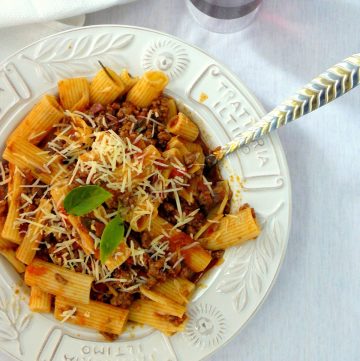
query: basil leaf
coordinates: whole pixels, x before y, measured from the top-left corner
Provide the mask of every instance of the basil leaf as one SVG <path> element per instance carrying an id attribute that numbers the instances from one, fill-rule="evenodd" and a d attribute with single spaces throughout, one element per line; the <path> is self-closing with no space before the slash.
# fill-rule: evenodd
<path id="1" fill-rule="evenodd" d="M 104 264 L 108 258 L 115 251 L 118 246 L 124 239 L 124 223 L 122 218 L 118 214 L 108 223 L 103 231 L 100 243 L 100 258 L 102 263 Z"/>
<path id="2" fill-rule="evenodd" d="M 80 186 L 70 191 L 66 196 L 64 200 L 64 207 L 67 213 L 72 215 L 81 216 L 86 214 L 90 212 L 98 207 L 105 201 L 110 198 L 111 198 L 112 194 L 101 187 L 94 185 L 88 185 L 84 186 Z"/>

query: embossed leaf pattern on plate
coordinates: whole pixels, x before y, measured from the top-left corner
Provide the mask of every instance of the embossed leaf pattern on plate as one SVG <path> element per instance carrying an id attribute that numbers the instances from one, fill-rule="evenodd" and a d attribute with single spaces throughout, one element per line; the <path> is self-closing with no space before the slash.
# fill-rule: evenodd
<path id="1" fill-rule="evenodd" d="M 108 33 L 97 36 L 86 35 L 76 39 L 68 38 L 62 38 L 57 41 L 50 39 L 41 43 L 32 54 L 22 54 L 21 57 L 34 64 L 37 72 L 44 80 L 50 83 L 57 78 L 63 78 L 75 73 L 79 75 L 87 74 L 91 71 L 95 71 L 99 69 L 99 59 L 105 65 L 111 67 L 118 68 L 119 66 L 126 67 L 126 61 L 120 54 L 119 50 L 127 46 L 135 36 L 131 34 L 119 35 Z"/>
<path id="2" fill-rule="evenodd" d="M 270 214 L 266 215 L 258 213 L 257 216 L 261 226 L 262 232 L 256 241 L 251 241 L 242 246 L 231 249 L 228 256 L 229 264 L 226 268 L 221 281 L 216 288 L 217 292 L 226 294 L 230 293 L 234 293 L 233 300 L 234 309 L 238 312 L 242 311 L 247 305 L 251 294 L 260 295 L 263 289 L 263 283 L 269 270 L 269 264 L 274 257 L 277 249 L 280 245 L 282 238 L 280 223 L 277 217 L 277 213 L 283 205 L 282 201 Z"/>
<path id="3" fill-rule="evenodd" d="M 17 295 L 7 296 L 3 288 L 0 287 L 0 342 L 15 342 L 18 347 L 18 351 L 20 355 L 23 355 L 23 351 L 20 337 L 22 332 L 26 329 L 31 319 L 31 314 L 24 310 Z"/>

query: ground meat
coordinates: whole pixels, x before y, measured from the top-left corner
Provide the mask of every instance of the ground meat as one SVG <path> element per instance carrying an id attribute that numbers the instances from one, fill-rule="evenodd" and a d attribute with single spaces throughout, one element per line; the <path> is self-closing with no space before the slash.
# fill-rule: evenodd
<path id="1" fill-rule="evenodd" d="M 149 144 L 153 144 L 154 145 L 162 150 L 166 149 L 167 142 L 171 139 L 171 135 L 167 132 L 165 126 L 161 124 L 158 124 L 158 121 L 155 122 L 150 119 L 149 122 L 145 117 L 140 119 L 141 126 L 137 130 L 138 133 L 143 132 L 144 136 L 147 140 Z M 158 137 L 161 131 L 161 137 Z"/>
<path id="2" fill-rule="evenodd" d="M 21 223 L 20 225 L 19 223 L 18 229 L 21 236 L 23 236 L 27 233 L 29 226 L 29 224 L 27 223 Z"/>
<path id="3" fill-rule="evenodd" d="M 195 235 L 197 232 L 197 228 L 191 225 L 187 224 L 185 227 L 185 232 L 191 235 Z"/>
<path id="4" fill-rule="evenodd" d="M 194 272 L 189 268 L 185 265 L 183 265 L 183 266 L 180 273 L 179 272 L 179 276 L 183 278 L 190 279 L 194 274 Z"/>
<path id="5" fill-rule="evenodd" d="M 34 197 L 32 207 L 33 205 L 35 210 L 40 204 L 40 201 L 43 196 L 44 192 L 44 188 L 38 188 L 36 191 L 36 196 Z"/>
<path id="6" fill-rule="evenodd" d="M 206 221 L 206 217 L 202 211 L 201 210 L 194 216 L 193 220 L 188 223 L 185 227 L 185 232 L 189 234 L 194 234 L 204 225 Z"/>
<path id="7" fill-rule="evenodd" d="M 209 190 L 202 190 L 199 194 L 198 199 L 199 203 L 208 211 L 212 208 L 214 203 L 213 200 L 213 199 Z"/>
<path id="8" fill-rule="evenodd" d="M 182 263 L 180 262 L 179 261 L 174 269 L 173 267 L 178 260 L 180 256 L 181 258 L 180 252 L 177 256 L 172 258 L 168 263 L 171 268 L 167 270 L 168 277 L 169 276 L 175 278 L 180 272 L 182 268 Z"/>
<path id="9" fill-rule="evenodd" d="M 139 248 L 140 246 L 141 234 L 139 232 L 131 231 L 131 232 L 128 238 L 128 242 L 131 241 L 133 241 L 134 245 L 135 248 Z"/>
<path id="10" fill-rule="evenodd" d="M 93 283 L 90 294 L 90 298 L 93 300 L 100 301 L 100 302 L 109 303 L 112 296 L 112 295 L 107 292 L 109 292 L 108 288 L 106 284 L 100 283 L 99 284 Z"/>
<path id="11" fill-rule="evenodd" d="M 169 111 L 168 106 L 168 98 L 164 96 L 162 96 L 157 99 L 153 101 L 150 107 L 150 109 L 152 109 L 155 114 L 156 119 L 162 121 L 162 122 L 166 122 L 167 120 Z M 157 117 L 156 118 L 156 113 L 159 116 Z"/>
<path id="12" fill-rule="evenodd" d="M 76 251 L 83 248 L 82 247 L 82 246 L 79 240 L 76 240 L 72 245 L 73 250 Z"/>
<path id="13" fill-rule="evenodd" d="M 125 102 L 122 103 L 121 106 L 117 112 L 116 115 L 120 120 L 128 115 L 130 115 L 136 113 L 137 108 L 134 104 L 125 101 Z"/>
<path id="14" fill-rule="evenodd" d="M 117 295 L 112 297 L 110 301 L 110 302 L 113 306 L 117 306 L 126 309 L 128 309 L 133 301 L 133 297 L 134 298 L 132 294 L 127 292 L 119 292 Z"/>
<path id="15" fill-rule="evenodd" d="M 5 216 L 7 214 L 8 210 L 8 204 L 6 200 L 1 200 L 0 203 L 0 216 Z"/>
<path id="16" fill-rule="evenodd" d="M 172 316 L 170 315 L 165 317 L 169 320 L 167 321 L 169 321 L 176 326 L 178 326 L 182 324 L 186 319 L 187 317 L 185 313 L 184 316 L 180 318 L 181 317 Z"/>
<path id="17" fill-rule="evenodd" d="M 154 286 L 159 283 L 157 280 L 157 279 L 151 277 L 147 279 L 146 286 L 149 288 L 155 287 Z"/>
<path id="18" fill-rule="evenodd" d="M 123 292 L 122 287 L 127 288 L 133 286 L 137 282 L 132 279 L 133 274 L 128 267 L 130 267 L 126 261 L 121 267 L 113 271 L 112 278 L 122 279 L 121 280 L 121 288 L 118 282 L 108 282 L 107 284 L 112 287 L 118 292 Z M 135 289 L 131 292 L 138 292 L 138 289 Z M 131 260 L 132 258 L 131 257 L 127 260 Z M 128 279 L 128 282 L 124 281 Z"/>
<path id="19" fill-rule="evenodd" d="M 163 270 L 164 263 L 164 259 L 162 258 L 158 260 L 154 260 L 150 259 L 149 263 L 148 276 L 149 276 L 156 279 L 158 281 L 163 282 L 167 279 L 166 275 Z"/>
<path id="20" fill-rule="evenodd" d="M 165 150 L 166 147 L 171 138 L 171 134 L 165 130 L 165 128 L 164 126 L 162 130 L 162 127 L 158 126 L 158 129 L 159 131 L 157 135 L 158 142 L 158 146 L 163 150 Z"/>
<path id="21" fill-rule="evenodd" d="M 82 217 L 81 216 L 81 221 L 82 225 L 86 228 L 87 231 L 90 231 L 91 229 L 92 219 L 89 217 L 84 217 L 86 216 Z"/>
<path id="22" fill-rule="evenodd" d="M 103 105 L 102 105 L 98 103 L 92 105 L 89 111 L 89 113 L 94 115 L 100 112 L 105 109 L 104 108 Z"/>
<path id="23" fill-rule="evenodd" d="M 116 102 L 112 104 L 107 106 L 107 111 L 110 112 L 112 111 L 113 116 L 120 108 L 120 103 Z"/>
<path id="24" fill-rule="evenodd" d="M 36 253 L 36 257 L 42 260 L 49 262 L 51 262 L 51 260 L 49 256 L 47 248 L 45 244 L 41 243 L 39 246 L 39 248 Z"/>
<path id="25" fill-rule="evenodd" d="M 107 207 L 108 205 L 109 210 L 114 210 L 114 211 L 118 209 L 119 203 L 124 206 L 127 207 L 131 206 L 135 200 L 131 197 L 132 193 L 131 192 L 127 192 L 121 193 L 120 191 L 109 189 L 106 190 L 110 192 L 111 192 L 113 196 L 110 199 L 106 201 Z"/>
<path id="26" fill-rule="evenodd" d="M 0 187 L 0 200 L 4 200 L 6 196 L 7 192 L 7 188 L 6 184 L 2 185 Z"/>
<path id="27" fill-rule="evenodd" d="M 212 258 L 215 259 L 220 259 L 222 258 L 225 251 L 223 250 L 218 250 L 216 251 L 212 251 L 211 254 Z"/>
<path id="28" fill-rule="evenodd" d="M 61 249 L 63 250 L 57 251 L 56 245 L 51 245 L 47 250 L 47 252 L 52 254 L 52 258 L 49 257 L 50 260 L 58 265 L 62 265 L 64 264 L 64 260 L 63 255 L 65 255 L 69 251 L 65 248 Z M 82 272 L 82 267 L 80 263 L 75 263 L 74 266 L 74 270 L 77 272 Z M 79 254 L 77 250 L 73 247 L 74 258 L 78 258 Z M 40 251 L 41 254 L 41 247 L 39 251 L 37 251 L 37 256 Z M 60 243 L 66 239 L 61 239 L 63 240 L 59 240 Z M 54 251 L 56 251 L 57 252 L 55 254 Z M 57 281 L 61 282 L 60 280 Z"/>
<path id="29" fill-rule="evenodd" d="M 224 199 L 226 190 L 224 186 L 223 182 L 218 182 L 213 188 L 214 196 L 213 198 L 214 204 L 218 204 L 219 203 Z"/>
<path id="30" fill-rule="evenodd" d="M 125 101 L 115 102 L 104 109 L 100 104 L 95 104 L 88 112 L 90 115 L 95 116 L 94 120 L 99 130 L 105 130 L 110 128 L 123 138 L 129 138 L 132 143 L 142 132 L 144 136 L 143 140 L 136 145 L 143 149 L 148 145 L 152 144 L 158 147 L 159 149 L 164 150 L 171 136 L 166 129 L 166 124 L 168 113 L 168 98 L 162 96 L 152 102 L 150 106 L 145 108 L 140 108 L 129 102 Z M 151 120 L 148 119 L 148 113 L 152 109 Z M 156 122 L 152 121 L 154 118 Z"/>
<path id="31" fill-rule="evenodd" d="M 214 201 L 210 191 L 208 187 L 202 182 L 198 182 L 198 188 L 199 192 L 198 199 L 199 204 L 208 212 L 214 205 Z"/>
<path id="32" fill-rule="evenodd" d="M 108 286 L 107 288 L 106 284 L 100 283 L 95 283 L 94 285 L 93 283 L 92 289 L 93 291 L 102 293 L 106 293 L 108 290 Z"/>
<path id="33" fill-rule="evenodd" d="M 99 331 L 100 334 L 108 341 L 112 342 L 116 340 L 117 338 L 118 340 L 119 335 L 107 332 Z"/>
<path id="34" fill-rule="evenodd" d="M 118 118 L 115 116 L 111 114 L 107 113 L 105 115 L 105 119 L 106 121 L 115 122 L 119 122 Z"/>
<path id="35" fill-rule="evenodd" d="M 122 279 L 126 279 L 131 280 L 132 275 L 130 270 L 129 270 L 124 267 L 119 268 L 115 269 L 112 275 L 112 278 Z"/>
<path id="36" fill-rule="evenodd" d="M 142 248 L 143 248 L 147 249 L 151 247 L 150 246 L 152 241 L 152 237 L 151 236 L 147 231 L 143 231 L 141 234 L 141 244 Z"/>
<path id="37" fill-rule="evenodd" d="M 8 210 L 8 203 L 6 199 L 5 198 L 7 194 L 8 190 L 7 184 L 4 184 L 0 186 L 0 216 L 6 215 Z M 5 172 L 7 169 L 7 164 L 5 164 L 4 169 L 5 167 Z M 3 180 L 4 182 L 4 179 Z"/>
<path id="38" fill-rule="evenodd" d="M 122 124 L 120 128 L 119 133 L 120 137 L 124 138 L 128 137 L 129 138 L 131 132 L 134 126 L 134 122 L 133 122 L 129 120 L 125 120 Z"/>
<path id="39" fill-rule="evenodd" d="M 32 199 L 32 203 L 30 203 L 25 199 L 21 197 L 19 199 L 22 212 L 29 212 L 33 211 L 39 206 L 40 202 L 41 199 L 44 193 L 45 189 L 40 187 L 23 187 L 20 192 Z M 34 182 L 35 179 L 30 172 L 31 171 L 25 171 L 25 180 L 26 184 L 30 184 Z M 44 183 L 40 182 L 39 184 L 40 186 L 44 185 Z"/>
<path id="40" fill-rule="evenodd" d="M 176 207 L 173 203 L 173 199 L 172 201 L 168 196 L 168 198 L 164 200 L 164 201 L 160 207 L 160 212 L 162 213 L 161 215 L 169 222 L 176 225 L 177 221 L 175 217 L 176 216 L 178 216 L 178 212 Z"/>
<path id="41" fill-rule="evenodd" d="M 101 222 L 97 221 L 93 221 L 93 227 L 95 231 L 95 235 L 98 237 L 102 237 L 101 236 L 105 227 L 105 225 Z"/>
<path id="42" fill-rule="evenodd" d="M 53 234 L 49 234 L 45 236 L 43 240 L 44 243 L 49 243 L 47 244 L 53 245 L 59 242 L 62 242 L 58 240 L 57 240 L 55 236 Z"/>
<path id="43" fill-rule="evenodd" d="M 139 264 L 143 267 L 148 268 L 148 267 L 150 260 L 150 256 L 146 253 L 145 253 L 141 256 L 143 257 L 137 256 L 135 257 L 137 264 Z"/>
<path id="44" fill-rule="evenodd" d="M 195 201 L 190 205 L 183 199 L 181 197 L 180 201 L 182 210 L 184 214 L 189 214 L 199 208 L 201 209 L 193 217 L 192 221 L 179 228 L 189 234 L 195 234 L 201 227 L 206 221 L 206 216 L 202 210 L 199 204 Z M 179 215 L 177 208 L 174 203 L 174 200 L 169 196 L 163 202 L 159 209 L 160 215 L 165 219 L 172 224 L 176 224 L 178 222 L 177 218 Z"/>

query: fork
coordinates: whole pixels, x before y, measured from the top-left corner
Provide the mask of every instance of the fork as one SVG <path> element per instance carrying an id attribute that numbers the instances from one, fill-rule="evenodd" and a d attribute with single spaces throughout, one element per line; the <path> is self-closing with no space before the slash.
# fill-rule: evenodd
<path id="1" fill-rule="evenodd" d="M 284 101 L 264 116 L 254 125 L 243 132 L 237 137 L 228 143 L 217 148 L 204 160 L 207 167 L 213 166 L 229 154 L 250 143 L 305 115 L 329 103 L 359 85 L 360 81 L 360 53 L 351 56 L 345 59 L 341 62 L 333 66 L 300 89 L 295 94 Z"/>

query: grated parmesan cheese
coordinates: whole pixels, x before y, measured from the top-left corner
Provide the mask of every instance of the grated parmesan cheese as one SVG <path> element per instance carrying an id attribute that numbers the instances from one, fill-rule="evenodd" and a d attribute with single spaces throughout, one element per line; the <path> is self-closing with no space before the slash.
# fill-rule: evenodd
<path id="1" fill-rule="evenodd" d="M 207 187 L 208 188 L 210 193 L 212 197 L 214 197 L 214 193 L 212 187 L 212 182 L 209 182 L 203 174 L 203 182 Z"/>
<path id="2" fill-rule="evenodd" d="M 21 195 L 20 195 L 22 199 L 24 199 L 28 204 L 32 204 L 33 203 L 33 199 L 26 195 L 27 194 L 21 193 Z"/>
<path id="3" fill-rule="evenodd" d="M 75 314 L 78 308 L 74 307 L 73 308 L 62 312 L 61 315 L 62 318 L 61 323 L 63 323 L 70 319 L 71 318 L 75 318 Z"/>
<path id="4" fill-rule="evenodd" d="M 178 265 L 182 264 L 181 263 L 184 259 L 184 258 L 182 255 L 179 259 L 178 257 L 178 260 L 174 263 L 173 268 L 174 270 Z"/>
<path id="5" fill-rule="evenodd" d="M 81 116 L 81 117 L 87 119 L 85 120 L 89 120 L 88 121 L 92 127 L 92 128 L 96 128 L 96 125 L 91 116 L 87 114 L 77 110 L 76 109 L 73 113 L 76 115 Z M 67 111 L 65 112 L 69 112 L 69 113 L 71 112 Z"/>

